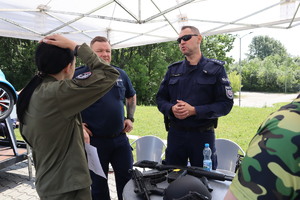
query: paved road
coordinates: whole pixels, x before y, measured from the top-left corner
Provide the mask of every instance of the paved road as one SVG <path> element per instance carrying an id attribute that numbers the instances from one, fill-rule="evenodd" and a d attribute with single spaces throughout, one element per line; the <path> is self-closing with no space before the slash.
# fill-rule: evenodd
<path id="1" fill-rule="evenodd" d="M 35 175 L 32 180 L 29 180 L 28 171 L 28 163 L 26 159 L 25 161 L 21 162 L 9 167 L 0 170 L 0 200 L 39 200 L 38 196 L 36 192 L 34 183 L 35 177 Z M 110 173 L 108 177 L 109 177 L 109 183 L 111 198 L 113 200 L 117 200 L 117 195 L 115 187 L 114 178 L 114 174 Z M 35 171 L 33 167 L 33 176 L 35 173 Z"/>
<path id="2" fill-rule="evenodd" d="M 235 94 L 234 105 L 240 105 L 243 107 L 269 107 L 273 106 L 274 103 L 289 102 L 290 102 L 297 97 L 298 94 L 294 93 L 295 94 L 274 93 L 267 93 L 249 92 L 241 92 L 241 95 L 239 99 L 239 93 L 237 93 Z"/>

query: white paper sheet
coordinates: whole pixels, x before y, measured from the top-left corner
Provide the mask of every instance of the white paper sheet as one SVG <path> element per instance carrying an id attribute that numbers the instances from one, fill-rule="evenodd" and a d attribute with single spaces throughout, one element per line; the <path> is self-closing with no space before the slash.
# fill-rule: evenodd
<path id="1" fill-rule="evenodd" d="M 97 151 L 97 148 L 89 144 L 85 143 L 85 149 L 87 154 L 88 162 L 88 166 L 90 170 L 94 172 L 94 173 L 107 179 L 106 175 L 104 173 L 101 165 L 100 162 Z"/>

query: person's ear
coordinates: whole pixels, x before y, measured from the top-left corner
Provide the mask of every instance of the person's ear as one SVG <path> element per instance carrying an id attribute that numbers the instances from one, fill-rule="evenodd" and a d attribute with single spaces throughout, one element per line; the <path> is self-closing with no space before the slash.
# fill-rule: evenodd
<path id="1" fill-rule="evenodd" d="M 64 73 L 69 74 L 72 69 L 72 64 L 70 63 L 63 69 Z"/>
<path id="2" fill-rule="evenodd" d="M 198 40 L 200 44 L 202 40 L 202 35 L 198 35 Z"/>

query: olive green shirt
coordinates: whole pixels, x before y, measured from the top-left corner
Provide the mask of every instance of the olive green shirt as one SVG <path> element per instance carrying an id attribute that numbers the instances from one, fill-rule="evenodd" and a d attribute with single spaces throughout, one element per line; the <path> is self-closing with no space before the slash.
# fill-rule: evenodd
<path id="1" fill-rule="evenodd" d="M 45 77 L 43 81 L 35 90 L 32 96 L 27 110 L 24 116 L 24 124 L 22 124 L 21 132 L 23 136 L 32 148 L 32 153 L 36 171 L 36 188 L 39 196 L 54 195 L 89 187 L 91 185 L 91 181 L 84 148 L 84 142 L 82 124 L 80 112 L 92 104 L 110 90 L 119 75 L 117 70 L 101 61 L 86 44 L 83 44 L 78 51 L 78 55 L 91 69 L 91 74 L 83 75 L 72 80 L 57 80 L 50 76 Z"/>

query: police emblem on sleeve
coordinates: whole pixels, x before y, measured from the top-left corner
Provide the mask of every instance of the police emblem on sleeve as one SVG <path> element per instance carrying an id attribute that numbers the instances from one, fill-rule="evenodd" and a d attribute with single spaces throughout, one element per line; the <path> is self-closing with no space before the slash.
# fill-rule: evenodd
<path id="1" fill-rule="evenodd" d="M 88 78 L 93 74 L 90 72 L 85 72 L 76 76 L 76 79 L 81 80 L 83 80 Z"/>
<path id="2" fill-rule="evenodd" d="M 233 99 L 233 92 L 231 86 L 225 86 L 225 89 L 227 98 L 232 99 Z"/>

